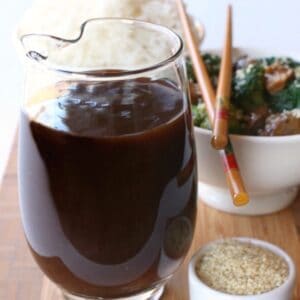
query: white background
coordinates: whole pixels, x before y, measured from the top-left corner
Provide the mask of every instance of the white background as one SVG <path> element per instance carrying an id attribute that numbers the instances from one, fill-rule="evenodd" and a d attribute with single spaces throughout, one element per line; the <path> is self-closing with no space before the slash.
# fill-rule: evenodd
<path id="1" fill-rule="evenodd" d="M 300 51 L 300 0 L 232 0 L 234 11 L 234 40 L 236 46 L 255 46 L 263 48 L 289 50 Z M 32 0 L 9 0 L 2 3 L 0 13 L 0 63 L 1 67 L 0 80 L 1 87 L 0 90 L 0 180 L 4 170 L 17 124 L 19 104 L 22 98 L 22 88 L 23 78 L 22 69 L 13 46 L 12 38 L 14 29 L 25 8 L 30 6 Z M 223 0 L 187 0 L 190 12 L 202 22 L 206 25 L 206 38 L 204 47 L 221 47 L 223 39 L 225 16 L 225 9 L 229 1 Z"/>

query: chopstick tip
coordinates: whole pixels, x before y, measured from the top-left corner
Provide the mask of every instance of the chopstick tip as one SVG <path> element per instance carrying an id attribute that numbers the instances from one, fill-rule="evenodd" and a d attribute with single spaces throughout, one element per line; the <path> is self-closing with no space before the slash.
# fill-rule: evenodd
<path id="1" fill-rule="evenodd" d="M 179 5 L 183 5 L 183 0 L 175 0 L 178 6 Z"/>
<path id="2" fill-rule="evenodd" d="M 247 205 L 249 202 L 249 197 L 247 193 L 243 192 L 242 192 L 238 194 L 235 194 L 233 198 L 234 204 L 234 205 L 238 207 Z"/>
<path id="3" fill-rule="evenodd" d="M 225 149 L 226 145 L 227 147 L 228 141 L 228 136 L 226 135 L 214 135 L 211 140 L 211 144 L 214 149 L 219 150 Z"/>
<path id="4" fill-rule="evenodd" d="M 227 16 L 230 20 L 232 17 L 232 13 L 233 9 L 231 4 L 228 4 L 227 9 Z"/>

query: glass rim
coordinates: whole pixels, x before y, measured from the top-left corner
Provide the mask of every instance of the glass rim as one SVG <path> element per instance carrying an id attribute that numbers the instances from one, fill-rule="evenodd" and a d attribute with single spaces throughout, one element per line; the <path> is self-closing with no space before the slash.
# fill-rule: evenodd
<path id="1" fill-rule="evenodd" d="M 40 66 L 56 73 L 60 73 L 63 75 L 72 75 L 83 76 L 89 78 L 106 78 L 110 77 L 113 78 L 117 77 L 119 78 L 139 75 L 164 68 L 178 59 L 183 52 L 184 47 L 182 38 L 173 30 L 165 26 L 145 21 L 127 18 L 93 18 L 85 20 L 80 26 L 80 32 L 78 37 L 73 39 L 68 39 L 48 34 L 31 33 L 20 36 L 19 41 L 22 47 L 24 55 L 30 62 Z M 107 71 L 110 69 L 94 69 L 88 68 L 80 70 L 59 66 L 43 63 L 46 60 L 37 59 L 38 52 L 33 53 L 36 55 L 31 55 L 30 51 L 27 52 L 24 40 L 30 37 L 45 37 L 53 39 L 61 43 L 69 43 L 73 44 L 79 41 L 83 35 L 87 24 L 96 21 L 105 23 L 108 22 L 118 22 L 130 25 L 136 24 L 142 27 L 153 29 L 154 31 L 161 32 L 165 34 L 176 41 L 175 51 L 167 57 L 158 62 L 145 67 L 138 68 L 130 70 L 116 70 L 115 73 L 113 68 L 111 72 L 106 72 L 100 73 L 101 70 Z"/>

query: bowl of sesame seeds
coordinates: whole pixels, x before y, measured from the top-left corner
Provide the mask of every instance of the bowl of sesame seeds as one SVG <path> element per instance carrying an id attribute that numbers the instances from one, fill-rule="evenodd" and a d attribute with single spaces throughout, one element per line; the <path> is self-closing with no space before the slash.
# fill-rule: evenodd
<path id="1" fill-rule="evenodd" d="M 240 237 L 220 240 L 210 243 L 200 248 L 192 258 L 189 265 L 189 283 L 190 299 L 193 300 L 203 299 L 208 300 L 241 300 L 245 299 L 252 300 L 291 300 L 296 279 L 296 272 L 294 263 L 288 254 L 280 248 L 268 242 L 250 238 Z"/>

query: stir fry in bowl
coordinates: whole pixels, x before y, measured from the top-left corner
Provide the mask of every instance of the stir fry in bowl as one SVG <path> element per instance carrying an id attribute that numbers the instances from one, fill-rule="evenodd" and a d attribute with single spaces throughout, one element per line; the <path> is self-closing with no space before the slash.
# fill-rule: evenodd
<path id="1" fill-rule="evenodd" d="M 233 65 L 232 91 L 229 121 L 229 133 L 262 136 L 276 136 L 300 134 L 300 63 L 291 58 L 283 57 L 268 57 L 255 59 L 246 55 L 242 55 L 236 59 Z M 192 91 L 192 108 L 195 126 L 210 129 L 207 113 L 200 92 Z M 214 87 L 217 88 L 221 59 L 217 54 L 205 53 L 203 58 Z M 192 83 L 196 83 L 196 81 L 190 60 L 187 58 L 187 66 L 189 78 Z M 196 85 L 192 85 L 196 90 Z"/>

